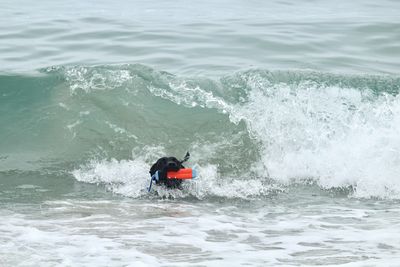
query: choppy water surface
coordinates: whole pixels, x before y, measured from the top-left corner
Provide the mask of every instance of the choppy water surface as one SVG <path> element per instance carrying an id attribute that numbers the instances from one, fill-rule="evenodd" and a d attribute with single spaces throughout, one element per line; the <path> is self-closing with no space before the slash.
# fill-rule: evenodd
<path id="1" fill-rule="evenodd" d="M 3 1 L 0 13 L 0 242 L 0 266 L 261 266 L 397 266 L 400 259 L 400 211 L 398 207 L 400 196 L 400 56 L 399 5 L 397 1 L 310 2 L 280 1 L 226 1 L 194 3 L 190 1 L 121 1 L 53 2 Z M 187 166 L 198 168 L 200 176 L 197 180 L 185 182 L 183 191 L 155 187 L 151 194 L 146 191 L 149 167 L 161 155 L 183 156 L 188 149 L 193 156 Z"/>

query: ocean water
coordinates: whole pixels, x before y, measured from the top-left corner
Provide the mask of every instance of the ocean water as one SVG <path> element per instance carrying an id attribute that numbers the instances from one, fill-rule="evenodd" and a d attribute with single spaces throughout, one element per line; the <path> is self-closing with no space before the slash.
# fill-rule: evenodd
<path id="1" fill-rule="evenodd" d="M 255 1 L 121 1 L 18 1 L 2 0 L 0 8 L 0 266 L 358 266 L 400 266 L 400 1 L 297 1 L 291 0 Z M 189 150 L 192 156 L 186 166 L 198 169 L 199 179 L 184 182 L 183 190 L 170 190 L 157 186 L 148 194 L 149 168 L 160 156 L 171 155 L 180 158 Z"/>

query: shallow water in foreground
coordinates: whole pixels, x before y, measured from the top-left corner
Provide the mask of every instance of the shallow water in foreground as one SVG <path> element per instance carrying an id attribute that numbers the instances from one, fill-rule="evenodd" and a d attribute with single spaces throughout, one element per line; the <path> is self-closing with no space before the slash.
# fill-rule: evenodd
<path id="1" fill-rule="evenodd" d="M 309 189 L 295 187 L 287 191 L 262 199 L 249 201 L 217 198 L 206 201 L 192 200 L 139 200 L 116 197 L 106 194 L 100 199 L 90 199 L 86 197 L 66 198 L 42 201 L 36 204 L 26 203 L 2 204 L 1 210 L 2 222 L 0 226 L 1 238 L 1 251 L 8 251 L 7 255 L 1 254 L 0 261 L 3 266 L 29 266 L 38 261 L 41 266 L 59 265 L 64 266 L 156 266 L 188 266 L 252 265 L 257 266 L 311 266 L 318 265 L 335 266 L 339 265 L 348 266 L 396 266 L 399 261 L 399 221 L 400 209 L 393 203 L 380 200 L 367 200 L 351 199 L 328 192 L 312 193 Z M 26 187 L 19 190 L 29 191 L 38 189 Z"/>

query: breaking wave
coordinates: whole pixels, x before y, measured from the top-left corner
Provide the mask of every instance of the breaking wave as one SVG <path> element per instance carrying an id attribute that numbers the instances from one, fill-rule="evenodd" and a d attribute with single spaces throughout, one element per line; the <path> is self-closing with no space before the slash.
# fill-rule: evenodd
<path id="1" fill-rule="evenodd" d="M 171 192 L 156 187 L 157 194 L 163 196 L 202 198 L 212 196 L 232 198 L 249 198 L 265 196 L 294 184 L 317 184 L 320 188 L 329 190 L 348 188 L 352 197 L 400 198 L 400 118 L 399 77 L 380 75 L 349 75 L 300 71 L 249 70 L 226 75 L 217 79 L 202 77 L 181 77 L 141 65 L 90 66 L 54 67 L 42 70 L 35 76 L 1 76 L 0 121 L 5 127 L 0 133 L 0 171 L 42 168 L 51 166 L 67 170 L 76 180 L 91 183 L 106 184 L 111 191 L 131 197 L 145 196 L 148 179 L 148 169 L 157 158 L 163 155 L 181 156 L 189 149 L 193 156 L 190 162 L 199 169 L 200 179 L 185 184 L 186 190 Z"/>

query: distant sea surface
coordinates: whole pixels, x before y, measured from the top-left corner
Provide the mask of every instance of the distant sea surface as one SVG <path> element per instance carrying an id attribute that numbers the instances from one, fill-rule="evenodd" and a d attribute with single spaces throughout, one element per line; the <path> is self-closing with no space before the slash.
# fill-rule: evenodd
<path id="1" fill-rule="evenodd" d="M 359 266 L 398 266 L 400 259 L 400 1 L 238 1 L 103 1 L 18 1 L 2 0 L 0 7 L 0 266 Z M 189 150 L 192 156 L 186 166 L 198 169 L 199 179 L 184 182 L 183 190 L 168 190 L 156 185 L 148 194 L 149 168 L 160 156 L 171 155 L 180 158 Z"/>

